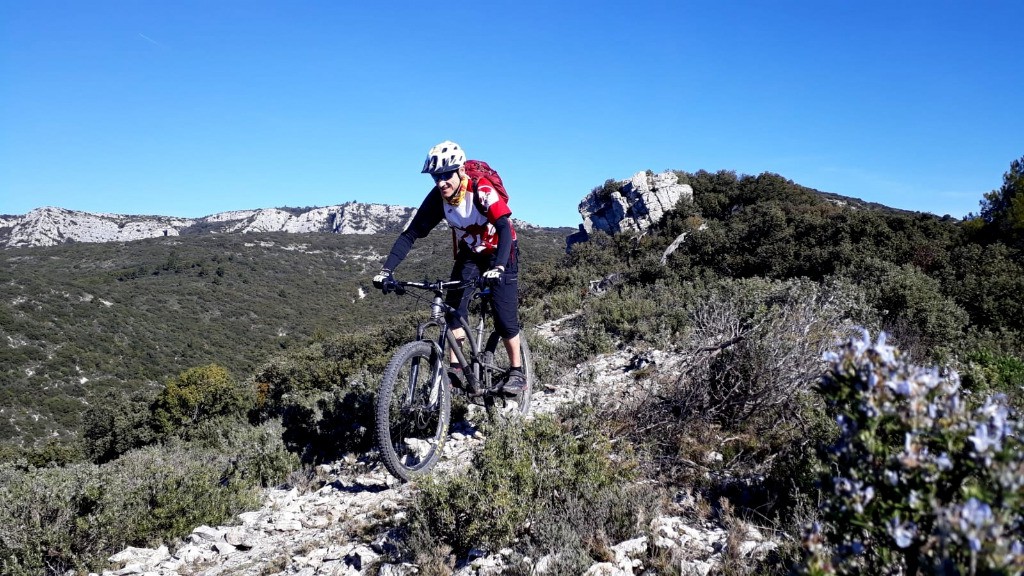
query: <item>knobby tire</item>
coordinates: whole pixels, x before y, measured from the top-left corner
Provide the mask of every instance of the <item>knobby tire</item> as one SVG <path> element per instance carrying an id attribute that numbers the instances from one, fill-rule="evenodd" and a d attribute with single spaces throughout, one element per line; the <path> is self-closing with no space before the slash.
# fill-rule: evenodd
<path id="1" fill-rule="evenodd" d="M 438 357 L 435 347 L 428 341 L 408 342 L 398 350 L 387 365 L 376 400 L 375 412 L 376 416 L 375 439 L 376 447 L 385 466 L 394 476 L 404 481 L 426 474 L 435 466 L 442 452 L 447 435 L 451 408 L 451 390 L 449 381 L 442 372 L 433 399 L 430 394 L 434 388 L 433 377 L 438 366 L 444 370 L 444 360 Z M 409 398 L 410 382 L 414 391 Z M 416 373 L 415 382 L 411 382 L 411 376 Z"/>

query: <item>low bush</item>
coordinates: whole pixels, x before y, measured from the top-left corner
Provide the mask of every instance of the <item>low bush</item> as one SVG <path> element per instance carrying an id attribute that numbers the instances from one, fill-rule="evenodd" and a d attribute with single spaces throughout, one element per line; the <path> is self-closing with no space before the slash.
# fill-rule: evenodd
<path id="1" fill-rule="evenodd" d="M 288 451 L 283 440 L 283 426 L 279 420 L 272 420 L 258 426 L 253 426 L 241 419 L 231 418 L 223 418 L 209 421 L 190 429 L 183 437 L 184 445 L 193 450 L 209 451 L 214 453 L 232 455 L 231 464 L 226 476 L 242 478 L 246 482 L 262 487 L 268 487 L 278 485 L 300 468 L 299 456 Z"/>
<path id="2" fill-rule="evenodd" d="M 369 450 L 372 439 L 370 432 L 373 426 L 373 398 L 382 372 L 391 354 L 400 344 L 414 336 L 416 317 L 406 316 L 385 327 L 364 333 L 343 334 L 313 342 L 305 347 L 275 356 L 262 366 L 252 378 L 256 396 L 255 418 L 261 421 L 280 418 L 284 426 L 284 442 L 307 463 L 330 461 L 348 452 Z"/>
<path id="3" fill-rule="evenodd" d="M 197 526 L 223 524 L 237 513 L 259 505 L 259 487 L 280 482 L 296 464 L 295 457 L 286 452 L 280 438 L 280 427 L 273 424 L 254 429 L 243 422 L 208 422 L 192 432 L 201 437 L 190 443 L 175 440 L 166 445 L 138 449 L 103 465 L 83 464 L 46 468 L 18 468 L 10 464 L 0 465 L 0 573 L 15 575 L 61 574 L 69 570 L 99 572 L 107 567 L 106 558 L 128 546 L 152 546 L 185 536 Z"/>
<path id="4" fill-rule="evenodd" d="M 689 325 L 689 311 L 697 297 L 689 286 L 674 285 L 666 280 L 659 280 L 651 284 L 630 284 L 617 288 L 587 304 L 588 316 L 594 318 L 603 332 L 614 337 L 616 341 L 625 343 L 644 342 L 664 348 L 670 346 Z"/>
<path id="5" fill-rule="evenodd" d="M 0 463 L 7 463 L 24 468 L 29 466 L 38 468 L 62 466 L 82 461 L 85 455 L 80 443 L 76 442 L 66 443 L 56 439 L 52 439 L 38 446 L 21 446 L 0 442 Z"/>
<path id="6" fill-rule="evenodd" d="M 981 346 L 967 354 L 960 371 L 964 388 L 978 394 L 1004 394 L 1007 398 L 1007 402 L 1019 413 L 1024 410 L 1024 360 L 1019 356 L 996 347 Z"/>
<path id="7" fill-rule="evenodd" d="M 94 463 L 100 464 L 110 461 L 131 450 L 151 443 L 156 436 L 153 428 L 151 407 L 153 403 L 153 396 L 141 391 L 128 398 L 121 394 L 110 393 L 94 402 L 85 412 L 82 418 L 82 440 L 86 457 Z"/>
<path id="8" fill-rule="evenodd" d="M 472 468 L 447 479 L 428 479 L 423 482 L 410 521 L 411 534 L 409 555 L 421 562 L 437 561 L 438 550 L 449 551 L 461 559 L 473 548 L 497 549 L 509 547 L 535 558 L 554 553 L 564 562 L 573 557 L 580 561 L 573 571 L 579 573 L 590 564 L 581 561 L 601 556 L 607 542 L 617 542 L 642 533 L 657 507 L 658 491 L 634 484 L 636 461 L 620 446 L 614 446 L 600 429 L 594 412 L 579 406 L 555 416 L 540 416 L 519 427 L 500 427 L 492 430 L 482 451 L 476 455 Z"/>
<path id="9" fill-rule="evenodd" d="M 905 353 L 925 361 L 948 361 L 954 345 L 961 337 L 969 319 L 968 315 L 952 298 L 945 295 L 940 281 L 927 275 L 912 264 L 898 264 L 876 257 L 870 257 L 858 261 L 841 272 L 843 276 L 854 280 L 863 291 L 867 301 L 878 315 L 880 328 L 886 331 Z"/>
<path id="10" fill-rule="evenodd" d="M 813 388 L 826 364 L 820 358 L 850 326 L 850 317 L 870 317 L 860 289 L 846 281 L 819 283 L 807 280 L 726 279 L 711 283 L 708 291 L 688 305 L 684 329 L 672 349 L 682 361 L 677 370 L 652 377 L 638 376 L 636 393 L 643 401 L 623 404 L 603 418 L 619 427 L 634 445 L 642 447 L 652 468 L 648 473 L 666 483 L 694 487 L 702 500 L 713 504 L 726 499 L 735 506 L 737 515 L 752 522 L 792 533 L 798 542 L 799 524 L 815 499 L 818 464 L 815 451 L 817 443 L 830 441 L 837 434 Z M 796 562 L 799 557 L 794 546 L 779 564 Z"/>
<path id="11" fill-rule="evenodd" d="M 757 433 L 772 429 L 800 414 L 801 392 L 809 391 L 824 367 L 820 357 L 847 328 L 849 317 L 859 313 L 857 288 L 842 282 L 823 285 L 804 280 L 778 281 L 748 279 L 723 281 L 713 288 L 705 298 L 695 303 L 689 313 L 689 328 L 684 339 L 675 345 L 677 353 L 685 359 L 680 374 L 653 393 L 649 401 L 637 409 L 636 418 L 643 429 L 659 425 L 676 432 L 661 436 L 669 441 L 695 422 L 735 431 L 744 430 Z"/>

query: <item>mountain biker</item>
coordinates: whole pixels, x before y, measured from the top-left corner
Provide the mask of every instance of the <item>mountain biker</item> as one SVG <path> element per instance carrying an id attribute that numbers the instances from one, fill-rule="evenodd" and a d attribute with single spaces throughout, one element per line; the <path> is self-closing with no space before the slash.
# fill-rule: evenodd
<path id="1" fill-rule="evenodd" d="M 524 392 L 526 384 L 522 366 L 518 317 L 518 241 L 510 219 L 511 210 L 486 177 L 482 177 L 474 184 L 465 171 L 466 156 L 459 144 L 445 140 L 430 149 L 421 172 L 429 174 L 435 183 L 409 224 L 396 240 L 382 268 L 373 279 L 374 287 L 386 289 L 389 282 L 393 282 L 392 274 L 407 255 L 416 240 L 424 237 L 444 219 L 454 231 L 458 242 L 451 279 L 472 283 L 482 278 L 491 287 L 495 325 L 510 358 L 510 371 L 502 392 L 514 395 Z M 468 306 L 473 294 L 471 290 L 453 289 L 446 295 L 446 303 L 456 309 L 455 315 L 468 319 Z M 457 383 L 465 380 L 453 352 L 449 373 Z M 452 330 L 460 344 L 465 340 L 465 331 L 459 326 Z M 455 316 L 449 314 L 449 325 L 460 326 Z"/>

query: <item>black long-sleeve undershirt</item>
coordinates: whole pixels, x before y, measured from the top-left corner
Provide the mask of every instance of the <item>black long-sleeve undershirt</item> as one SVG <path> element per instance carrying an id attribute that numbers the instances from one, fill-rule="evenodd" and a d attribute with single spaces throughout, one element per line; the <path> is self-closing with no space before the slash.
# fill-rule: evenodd
<path id="1" fill-rule="evenodd" d="M 507 266 L 512 246 L 512 229 L 509 216 L 506 215 L 501 217 L 493 224 L 497 232 L 499 240 L 495 260 L 495 265 Z"/>
<path id="2" fill-rule="evenodd" d="M 427 195 L 408 226 L 396 240 L 382 268 L 392 271 L 404 260 L 416 240 L 427 236 L 432 229 L 444 219 L 444 215 L 442 206 L 443 198 L 436 186 Z"/>

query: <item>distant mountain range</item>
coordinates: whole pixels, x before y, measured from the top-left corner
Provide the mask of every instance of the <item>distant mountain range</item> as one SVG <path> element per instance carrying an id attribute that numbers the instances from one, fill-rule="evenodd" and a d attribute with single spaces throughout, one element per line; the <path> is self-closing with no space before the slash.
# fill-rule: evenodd
<path id="1" fill-rule="evenodd" d="M 295 233 L 330 232 L 349 234 L 368 234 L 401 229 L 415 213 L 415 208 L 387 205 L 350 202 L 345 204 L 314 208 L 276 208 L 230 211 L 193 219 L 163 216 L 147 216 L 82 212 L 55 207 L 38 208 L 22 216 L 0 215 L 0 247 L 8 248 L 19 247 L 51 246 L 74 242 L 118 242 L 160 237 L 194 234 L 215 234 L 265 232 L 291 232 Z"/>

